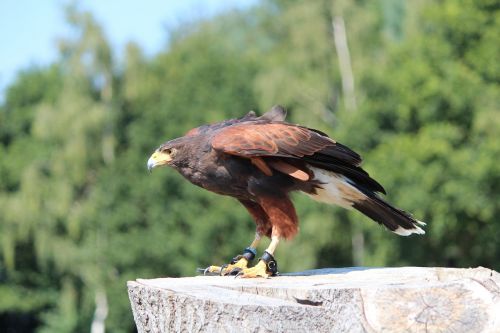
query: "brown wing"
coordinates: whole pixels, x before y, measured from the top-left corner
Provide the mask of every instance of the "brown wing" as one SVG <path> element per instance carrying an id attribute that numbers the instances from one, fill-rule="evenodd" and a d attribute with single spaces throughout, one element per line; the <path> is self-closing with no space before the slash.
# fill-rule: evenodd
<path id="1" fill-rule="evenodd" d="M 307 128 L 284 123 L 252 124 L 246 124 L 231 126 L 220 130 L 212 139 L 212 147 L 217 150 L 230 154 L 245 157 L 270 156 L 275 157 L 290 157 L 299 158 L 307 155 L 311 155 L 328 147 L 334 147 L 336 144 L 334 140 L 322 135 Z"/>
<path id="2" fill-rule="evenodd" d="M 341 174 L 370 190 L 385 193 L 384 188 L 359 166 L 362 160 L 358 154 L 347 147 L 333 140 L 321 132 L 301 126 L 285 123 L 249 123 L 237 124 L 220 129 L 214 133 L 211 144 L 213 148 L 228 154 L 249 158 L 253 164 L 268 176 L 273 174 L 273 169 L 305 182 L 310 179 L 311 174 L 302 162 Z"/>
<path id="3" fill-rule="evenodd" d="M 258 156 L 300 158 L 314 155 L 316 159 L 327 159 L 330 163 L 331 157 L 335 160 L 349 165 L 358 166 L 362 162 L 361 158 L 358 154 L 342 144 L 338 143 L 321 132 L 301 126 L 285 123 L 247 123 L 230 126 L 219 130 L 212 139 L 212 147 L 217 150 L 230 154 L 246 157 L 254 157 Z"/>

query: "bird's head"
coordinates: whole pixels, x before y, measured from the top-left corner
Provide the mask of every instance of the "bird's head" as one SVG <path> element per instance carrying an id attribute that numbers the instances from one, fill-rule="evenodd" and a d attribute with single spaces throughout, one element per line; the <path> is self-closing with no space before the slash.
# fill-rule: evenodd
<path id="1" fill-rule="evenodd" d="M 156 167 L 163 166 L 167 165 L 174 166 L 179 155 L 179 152 L 182 151 L 183 145 L 178 139 L 174 139 L 176 140 L 169 141 L 163 144 L 158 148 L 155 151 L 148 160 L 147 165 L 149 171 Z"/>

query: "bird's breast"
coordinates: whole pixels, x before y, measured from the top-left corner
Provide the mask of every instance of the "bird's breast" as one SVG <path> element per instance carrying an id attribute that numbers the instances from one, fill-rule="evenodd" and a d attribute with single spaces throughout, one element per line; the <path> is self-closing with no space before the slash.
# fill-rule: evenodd
<path id="1" fill-rule="evenodd" d="M 247 190 L 248 174 L 248 166 L 237 159 L 221 158 L 215 154 L 208 153 L 194 163 L 178 171 L 192 183 L 207 190 L 220 194 L 238 197 L 244 197 L 248 196 Z"/>

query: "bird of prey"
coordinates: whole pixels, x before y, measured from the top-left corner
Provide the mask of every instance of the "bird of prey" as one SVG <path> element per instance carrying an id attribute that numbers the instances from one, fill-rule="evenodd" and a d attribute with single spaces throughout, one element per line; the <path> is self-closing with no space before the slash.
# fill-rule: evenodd
<path id="1" fill-rule="evenodd" d="M 424 235 L 423 222 L 417 220 L 410 214 L 393 206 L 382 198 L 380 193 L 386 193 L 383 187 L 360 167 L 362 159 L 358 154 L 321 131 L 286 122 L 286 110 L 280 106 L 276 106 L 262 116 L 258 116 L 252 111 L 243 117 L 194 128 L 184 136 L 164 143 L 152 154 L 147 163 L 148 169 L 166 165 L 172 167 L 193 184 L 218 194 L 234 197 L 246 208 L 256 222 L 256 232 L 254 241 L 228 264 L 220 266 L 208 266 L 205 273 L 234 274 L 244 277 L 268 277 L 277 273 L 277 262 L 273 256 L 280 239 L 292 239 L 298 231 L 298 218 L 289 193 L 298 190 L 318 201 L 338 205 L 345 208 L 354 208 L 398 235 L 407 236 L 413 233 Z M 272 241 L 256 265 L 249 268 L 249 263 L 255 258 L 257 247 L 263 236 L 269 237 Z"/>

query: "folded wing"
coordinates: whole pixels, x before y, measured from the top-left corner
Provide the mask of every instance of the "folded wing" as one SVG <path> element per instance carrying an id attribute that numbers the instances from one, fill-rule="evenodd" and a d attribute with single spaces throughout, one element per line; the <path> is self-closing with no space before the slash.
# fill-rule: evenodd
<path id="1" fill-rule="evenodd" d="M 265 173 L 269 175 L 269 166 L 274 169 L 301 180 L 309 180 L 303 173 L 310 173 L 301 166 L 293 161 L 299 161 L 346 176 L 353 181 L 369 190 L 385 193 L 383 187 L 374 180 L 359 166 L 362 160 L 360 156 L 355 152 L 318 131 L 304 127 L 283 122 L 257 123 L 248 122 L 223 128 L 217 131 L 212 139 L 212 147 L 216 150 L 229 154 L 248 158 Z"/>

